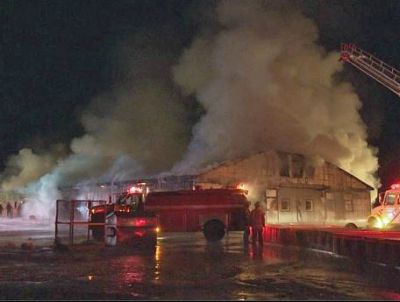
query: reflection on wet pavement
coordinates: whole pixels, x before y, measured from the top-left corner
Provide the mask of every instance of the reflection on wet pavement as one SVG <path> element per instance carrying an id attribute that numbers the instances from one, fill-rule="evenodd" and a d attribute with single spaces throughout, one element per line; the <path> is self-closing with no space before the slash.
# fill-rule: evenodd
<path id="1" fill-rule="evenodd" d="M 251 300 L 272 299 L 310 299 L 327 300 L 398 299 L 400 292 L 393 290 L 389 290 L 382 285 L 374 284 L 357 268 L 349 270 L 349 263 L 340 259 L 332 261 L 330 256 L 307 252 L 297 248 L 266 244 L 262 247 L 251 245 L 247 247 L 243 246 L 241 232 L 232 232 L 222 242 L 207 243 L 200 233 L 178 233 L 164 234 L 159 240 L 155 251 L 130 247 L 105 247 L 101 245 L 88 245 L 76 247 L 72 252 L 56 252 L 37 255 L 22 255 L 9 258 L 0 257 L 0 299 L 184 299 Z"/>

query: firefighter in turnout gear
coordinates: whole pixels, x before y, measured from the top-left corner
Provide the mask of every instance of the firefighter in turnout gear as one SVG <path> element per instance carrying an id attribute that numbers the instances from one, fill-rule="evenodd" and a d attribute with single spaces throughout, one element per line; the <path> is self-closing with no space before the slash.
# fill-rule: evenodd
<path id="1" fill-rule="evenodd" d="M 6 209 L 7 213 L 7 217 L 10 218 L 12 218 L 13 217 L 12 212 L 12 207 L 10 203 L 8 202 L 7 201 Z"/>
<path id="2" fill-rule="evenodd" d="M 246 246 L 249 242 L 250 230 L 250 213 L 251 215 L 250 208 L 250 202 L 246 202 L 244 206 L 245 207 L 244 212 L 244 228 L 243 241 Z"/>
<path id="3" fill-rule="evenodd" d="M 265 225 L 265 220 L 264 211 L 262 210 L 260 202 L 259 201 L 255 203 L 255 208 L 251 211 L 250 216 L 250 225 L 252 229 L 252 243 L 255 244 L 258 242 L 261 245 L 263 245 L 263 229 Z"/>

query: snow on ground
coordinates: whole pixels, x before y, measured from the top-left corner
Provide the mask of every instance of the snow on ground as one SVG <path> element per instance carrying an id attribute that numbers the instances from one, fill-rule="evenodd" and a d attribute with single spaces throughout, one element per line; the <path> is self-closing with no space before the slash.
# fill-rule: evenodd
<path id="1" fill-rule="evenodd" d="M 54 222 L 52 223 L 48 221 L 41 221 L 33 219 L 25 218 L 0 218 L 0 231 L 20 231 L 41 230 L 45 230 L 54 229 Z"/>

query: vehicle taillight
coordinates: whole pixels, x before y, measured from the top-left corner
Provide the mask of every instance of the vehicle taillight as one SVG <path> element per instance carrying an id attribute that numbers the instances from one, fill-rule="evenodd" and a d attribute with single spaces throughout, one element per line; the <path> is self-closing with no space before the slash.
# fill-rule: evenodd
<path id="1" fill-rule="evenodd" d="M 93 214 L 104 212 L 104 209 L 101 207 L 97 208 L 93 208 L 89 211 Z"/>
<path id="2" fill-rule="evenodd" d="M 132 220 L 132 225 L 136 227 L 140 227 L 151 226 L 155 224 L 155 222 L 154 218 L 136 218 Z"/>
<path id="3" fill-rule="evenodd" d="M 148 225 L 148 223 L 147 219 L 141 218 L 137 219 L 134 219 L 133 223 L 135 227 L 136 226 L 138 227 L 145 226 L 147 223 Z"/>

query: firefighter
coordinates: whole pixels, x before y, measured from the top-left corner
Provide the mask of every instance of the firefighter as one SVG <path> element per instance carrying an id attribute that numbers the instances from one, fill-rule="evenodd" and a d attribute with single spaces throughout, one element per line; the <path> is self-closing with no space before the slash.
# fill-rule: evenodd
<path id="1" fill-rule="evenodd" d="M 250 202 L 246 202 L 244 205 L 244 229 L 243 240 L 245 245 L 247 245 L 249 243 L 250 229 L 250 204 L 251 204 Z"/>
<path id="2" fill-rule="evenodd" d="M 7 201 L 6 209 L 7 213 L 7 217 L 10 218 L 12 218 L 12 207 L 10 203 L 8 202 Z"/>
<path id="3" fill-rule="evenodd" d="M 22 217 L 22 201 L 18 204 L 17 209 L 17 217 Z"/>
<path id="4" fill-rule="evenodd" d="M 263 245 L 263 229 L 265 225 L 265 219 L 264 212 L 261 207 L 261 205 L 259 201 L 258 200 L 255 204 L 255 208 L 251 211 L 250 216 L 250 225 L 252 229 L 252 244 L 256 244 L 257 240 L 260 245 Z"/>

